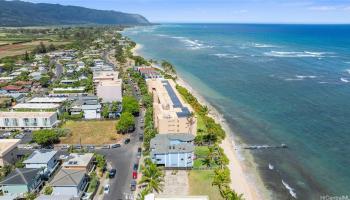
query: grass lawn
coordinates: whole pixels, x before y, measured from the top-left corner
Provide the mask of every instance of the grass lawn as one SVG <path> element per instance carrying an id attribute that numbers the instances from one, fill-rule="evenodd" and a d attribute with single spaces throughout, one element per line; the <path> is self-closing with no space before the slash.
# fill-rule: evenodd
<path id="1" fill-rule="evenodd" d="M 217 187 L 216 186 L 212 186 L 212 181 L 214 173 L 212 170 L 191 170 L 189 174 L 190 195 L 208 195 L 210 200 L 223 200 Z"/>
<path id="2" fill-rule="evenodd" d="M 81 139 L 81 144 L 94 144 L 94 145 L 115 143 L 123 138 L 123 135 L 117 134 L 115 129 L 116 121 L 113 120 L 104 121 L 67 121 L 61 128 L 71 129 L 71 134 L 69 137 L 65 137 L 61 138 L 61 144 L 79 144 Z"/>

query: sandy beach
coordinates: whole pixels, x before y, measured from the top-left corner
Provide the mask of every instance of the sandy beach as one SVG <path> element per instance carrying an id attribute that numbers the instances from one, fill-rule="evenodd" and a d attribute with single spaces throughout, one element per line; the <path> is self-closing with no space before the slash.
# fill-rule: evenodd
<path id="1" fill-rule="evenodd" d="M 230 161 L 229 167 L 231 174 L 231 188 L 239 194 L 243 194 L 244 198 L 247 200 L 259 200 L 268 198 L 264 194 L 268 194 L 267 190 L 263 187 L 263 183 L 256 171 L 253 173 L 250 171 L 253 169 L 248 169 L 239 158 L 240 156 L 238 151 L 239 147 L 235 144 L 234 135 L 235 135 L 226 122 L 223 116 L 201 96 L 190 84 L 180 77 L 178 75 L 178 79 L 176 81 L 179 85 L 183 86 L 195 96 L 201 104 L 208 106 L 210 110 L 209 115 L 211 117 L 218 123 L 222 126 L 225 131 L 227 135 L 226 139 L 219 145 L 224 149 L 225 153 Z M 142 49 L 142 45 L 138 44 L 132 49 L 133 55 L 140 55 L 138 50 Z M 156 65 L 152 66 L 162 70 L 160 66 Z M 253 178 L 249 177 L 248 178 L 248 174 L 253 174 Z"/>
<path id="2" fill-rule="evenodd" d="M 267 193 L 267 191 L 261 192 L 266 189 L 263 186 L 262 181 L 258 175 L 254 176 L 255 181 L 248 179 L 247 173 L 252 173 L 247 171 L 247 167 L 243 164 L 239 157 L 237 150 L 238 149 L 233 138 L 234 134 L 230 128 L 221 114 L 212 106 L 196 91 L 185 81 L 180 77 L 178 77 L 177 82 L 180 85 L 184 87 L 188 90 L 197 98 L 200 103 L 209 107 L 210 111 L 209 116 L 222 126 L 225 131 L 227 135 L 226 139 L 222 142 L 220 146 L 224 149 L 225 153 L 230 161 L 229 167 L 231 174 L 231 188 L 239 194 L 243 194 L 244 198 L 247 200 L 259 200 L 267 198 L 262 196 L 262 193 Z"/>

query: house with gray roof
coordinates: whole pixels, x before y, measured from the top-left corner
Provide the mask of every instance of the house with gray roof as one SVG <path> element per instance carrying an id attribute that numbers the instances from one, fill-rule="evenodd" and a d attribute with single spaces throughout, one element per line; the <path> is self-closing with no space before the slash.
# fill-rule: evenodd
<path id="1" fill-rule="evenodd" d="M 22 163 L 24 163 L 26 168 L 30 168 L 43 169 L 43 173 L 44 177 L 48 178 L 54 171 L 58 168 L 59 164 L 57 156 L 57 151 L 49 150 L 36 150 Z"/>
<path id="2" fill-rule="evenodd" d="M 53 195 L 72 195 L 75 197 L 81 197 L 87 186 L 88 180 L 86 173 L 86 170 L 73 169 L 69 169 L 61 168 L 58 172 L 50 182 L 50 186 L 52 186 L 53 190 Z"/>
<path id="3" fill-rule="evenodd" d="M 155 164 L 164 166 L 167 168 L 190 168 L 193 166 L 194 152 L 194 136 L 191 134 L 183 133 L 181 134 L 178 133 L 174 134 L 160 134 L 156 135 L 156 137 L 152 139 L 150 143 L 151 151 L 151 159 Z"/>
<path id="4" fill-rule="evenodd" d="M 30 192 L 38 192 L 42 186 L 43 182 L 41 178 L 42 169 L 33 169 L 21 168 L 17 168 L 14 170 L 0 182 L 0 186 L 5 196 L 9 196 L 20 197 L 24 195 L 25 193 Z"/>

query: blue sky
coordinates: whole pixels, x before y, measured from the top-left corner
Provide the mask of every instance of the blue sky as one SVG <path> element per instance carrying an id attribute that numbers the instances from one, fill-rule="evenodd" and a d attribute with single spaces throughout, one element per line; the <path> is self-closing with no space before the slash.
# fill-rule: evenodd
<path id="1" fill-rule="evenodd" d="M 250 23 L 350 23 L 350 0 L 26 0 L 33 2 L 57 3 L 65 5 L 74 5 L 106 10 L 113 10 L 141 14 L 153 22 L 221 22 Z"/>

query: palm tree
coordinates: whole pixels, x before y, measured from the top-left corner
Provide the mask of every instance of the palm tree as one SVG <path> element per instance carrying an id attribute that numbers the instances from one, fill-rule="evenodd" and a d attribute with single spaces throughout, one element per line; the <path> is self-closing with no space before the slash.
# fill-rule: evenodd
<path id="1" fill-rule="evenodd" d="M 244 194 L 237 194 L 235 191 L 231 190 L 231 188 L 227 186 L 226 185 L 224 189 L 223 187 L 222 195 L 223 193 L 223 198 L 229 200 L 244 200 L 243 195 Z"/>
<path id="2" fill-rule="evenodd" d="M 154 191 L 158 193 L 162 191 L 163 186 L 162 182 L 164 182 L 164 175 L 162 171 L 149 159 L 146 159 L 145 161 L 145 165 L 142 170 L 142 177 L 139 183 L 140 184 L 145 184 L 147 185 L 146 189 L 150 192 L 152 192 Z"/>
<path id="3" fill-rule="evenodd" d="M 193 133 L 192 132 L 193 125 L 195 124 L 195 118 L 194 120 L 195 116 L 193 112 L 191 112 L 187 117 L 187 121 L 189 125 L 189 134 Z"/>
<path id="4" fill-rule="evenodd" d="M 222 194 L 223 196 L 223 187 L 230 183 L 231 182 L 230 175 L 230 171 L 226 168 L 222 169 L 217 169 L 214 171 L 215 173 L 213 180 L 212 185 L 218 186 L 220 191 Z"/>

